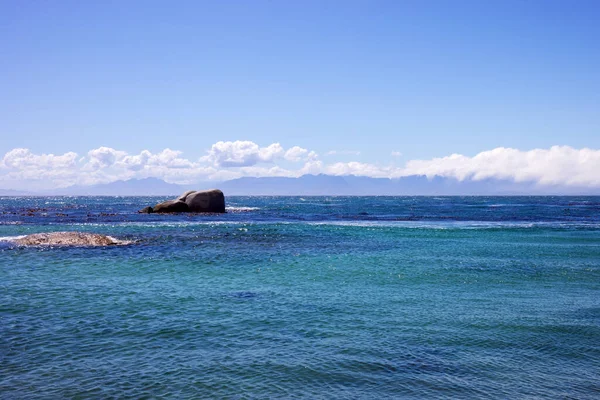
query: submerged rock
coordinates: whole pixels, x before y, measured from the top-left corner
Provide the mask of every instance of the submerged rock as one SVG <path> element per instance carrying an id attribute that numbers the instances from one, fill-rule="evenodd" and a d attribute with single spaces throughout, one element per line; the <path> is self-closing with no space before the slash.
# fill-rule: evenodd
<path id="1" fill-rule="evenodd" d="M 157 204 L 152 210 L 152 212 L 159 213 L 195 212 L 224 213 L 225 211 L 225 199 L 222 191 L 217 189 L 211 189 L 213 190 L 201 191 L 188 191 L 184 193 L 175 200 L 170 200 Z M 139 212 L 148 212 L 148 207 Z"/>
<path id="2" fill-rule="evenodd" d="M 20 245 L 33 246 L 41 245 L 72 246 L 105 246 L 123 244 L 123 243 L 109 236 L 99 234 L 79 232 L 49 232 L 29 235 L 15 240 L 16 243 Z"/>

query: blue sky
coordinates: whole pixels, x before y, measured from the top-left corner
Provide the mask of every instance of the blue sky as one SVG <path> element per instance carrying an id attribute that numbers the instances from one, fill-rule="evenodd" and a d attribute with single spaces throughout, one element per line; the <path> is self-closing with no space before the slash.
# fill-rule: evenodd
<path id="1" fill-rule="evenodd" d="M 315 152 L 325 162 L 356 162 L 383 166 L 458 154 L 470 157 L 502 146 L 523 151 L 561 146 L 600 149 L 600 2 L 582 1 L 272 1 L 226 2 L 78 1 L 18 2 L 0 1 L 0 133 L 0 156 L 21 147 L 36 155 L 75 153 L 80 157 L 103 146 L 135 156 L 145 150 L 157 155 L 166 148 L 181 151 L 181 157 L 196 163 L 217 142 L 251 141 L 262 148 L 278 142 L 286 150 L 296 146 Z"/>

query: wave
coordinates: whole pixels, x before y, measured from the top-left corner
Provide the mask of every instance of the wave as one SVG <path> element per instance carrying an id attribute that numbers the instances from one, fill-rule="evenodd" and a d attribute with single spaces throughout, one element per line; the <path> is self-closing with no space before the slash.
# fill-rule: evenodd
<path id="1" fill-rule="evenodd" d="M 121 227 L 144 228 L 182 228 L 198 226 L 205 226 L 212 227 L 222 226 L 283 225 L 333 226 L 338 226 L 376 228 L 380 227 L 387 228 L 418 229 L 529 229 L 533 228 L 546 229 L 600 229 L 600 222 L 588 222 L 574 221 L 568 222 L 546 221 L 431 221 L 393 221 L 371 220 L 365 221 L 358 220 L 346 221 L 316 220 L 312 221 L 280 220 L 256 221 L 251 220 L 237 221 L 222 220 L 218 221 L 151 221 L 143 222 L 139 221 L 119 222 L 85 222 L 68 224 L 69 226 L 90 227 Z M 51 225 L 65 225 L 60 223 Z"/>
<path id="2" fill-rule="evenodd" d="M 212 227 L 247 226 L 287 225 L 294 225 L 292 224 L 306 225 L 307 223 L 303 221 L 289 221 L 273 220 L 271 221 L 154 221 L 142 222 L 138 221 L 122 222 L 109 222 L 105 223 L 99 222 L 88 222 L 64 224 L 62 223 L 51 223 L 47 226 L 60 226 L 60 229 L 65 229 L 62 227 L 77 227 L 76 230 L 82 229 L 85 231 L 96 228 L 102 228 L 102 232 L 107 228 L 144 228 L 153 229 L 177 228 Z"/>
<path id="3" fill-rule="evenodd" d="M 115 245 L 120 245 L 122 246 L 127 245 L 134 244 L 138 242 L 138 240 L 127 240 L 119 239 L 109 235 L 107 235 L 108 238 L 113 241 Z"/>
<path id="4" fill-rule="evenodd" d="M 246 212 L 260 210 L 260 208 L 258 207 L 237 206 L 229 206 L 225 208 L 227 212 Z"/>
<path id="5" fill-rule="evenodd" d="M 0 242 L 11 242 L 25 237 L 27 235 L 19 235 L 17 236 L 8 236 L 0 237 Z"/>
<path id="6" fill-rule="evenodd" d="M 316 221 L 305 223 L 309 225 L 362 227 L 377 228 L 375 227 L 398 228 L 431 229 L 528 229 L 535 228 L 568 229 L 578 228 L 591 229 L 596 229 L 600 228 L 600 223 L 587 223 L 541 222 L 536 222 L 514 221 L 507 222 L 487 221 L 430 221 L 426 222 L 422 221 Z"/>

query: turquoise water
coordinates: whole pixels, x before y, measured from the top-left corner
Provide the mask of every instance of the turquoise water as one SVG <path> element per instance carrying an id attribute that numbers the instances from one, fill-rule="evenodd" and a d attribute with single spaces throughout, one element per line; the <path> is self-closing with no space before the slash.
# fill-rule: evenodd
<path id="1" fill-rule="evenodd" d="M 226 215 L 139 215 L 135 211 L 162 198 L 57 198 L 0 198 L 0 392 L 3 399 L 54 398 L 585 398 L 600 398 L 600 197 L 368 197 L 230 197 Z M 96 232 L 135 242 L 124 246 L 93 248 L 24 248 L 10 242 L 22 234 L 63 230 Z"/>

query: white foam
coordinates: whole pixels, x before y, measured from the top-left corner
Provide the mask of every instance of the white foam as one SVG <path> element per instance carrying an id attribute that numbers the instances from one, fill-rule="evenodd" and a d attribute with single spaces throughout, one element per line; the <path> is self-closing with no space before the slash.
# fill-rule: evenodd
<path id="1" fill-rule="evenodd" d="M 480 221 L 425 221 L 316 221 L 305 223 L 311 225 L 336 226 L 363 227 L 376 228 L 376 227 L 395 228 L 438 229 L 436 230 L 456 229 L 486 229 L 511 228 L 520 229 L 525 228 L 546 227 L 548 226 L 553 227 L 557 225 L 553 223 L 544 223 L 518 222 L 520 221 L 510 222 Z"/>
<path id="2" fill-rule="evenodd" d="M 237 206 L 228 206 L 230 207 L 226 207 L 226 211 L 235 212 L 243 212 L 259 210 L 261 208 L 257 207 L 253 207 Z"/>
<path id="3" fill-rule="evenodd" d="M 70 226 L 86 227 L 135 227 L 158 228 L 177 228 L 199 226 L 207 226 L 230 225 L 251 224 L 254 222 L 232 221 L 151 221 L 147 222 L 135 221 L 129 221 L 127 222 L 117 222 L 103 223 L 99 222 L 89 223 L 78 223 L 70 224 Z M 51 225 L 63 225 L 61 224 L 48 224 Z"/>
<path id="4" fill-rule="evenodd" d="M 127 245 L 132 244 L 136 242 L 135 240 L 126 240 L 118 239 L 112 236 L 108 236 L 107 234 L 107 237 L 111 240 L 117 245 Z"/>
<path id="5" fill-rule="evenodd" d="M 11 242 L 26 237 L 26 235 L 21 235 L 19 236 L 10 236 L 0 237 L 0 242 Z"/>

